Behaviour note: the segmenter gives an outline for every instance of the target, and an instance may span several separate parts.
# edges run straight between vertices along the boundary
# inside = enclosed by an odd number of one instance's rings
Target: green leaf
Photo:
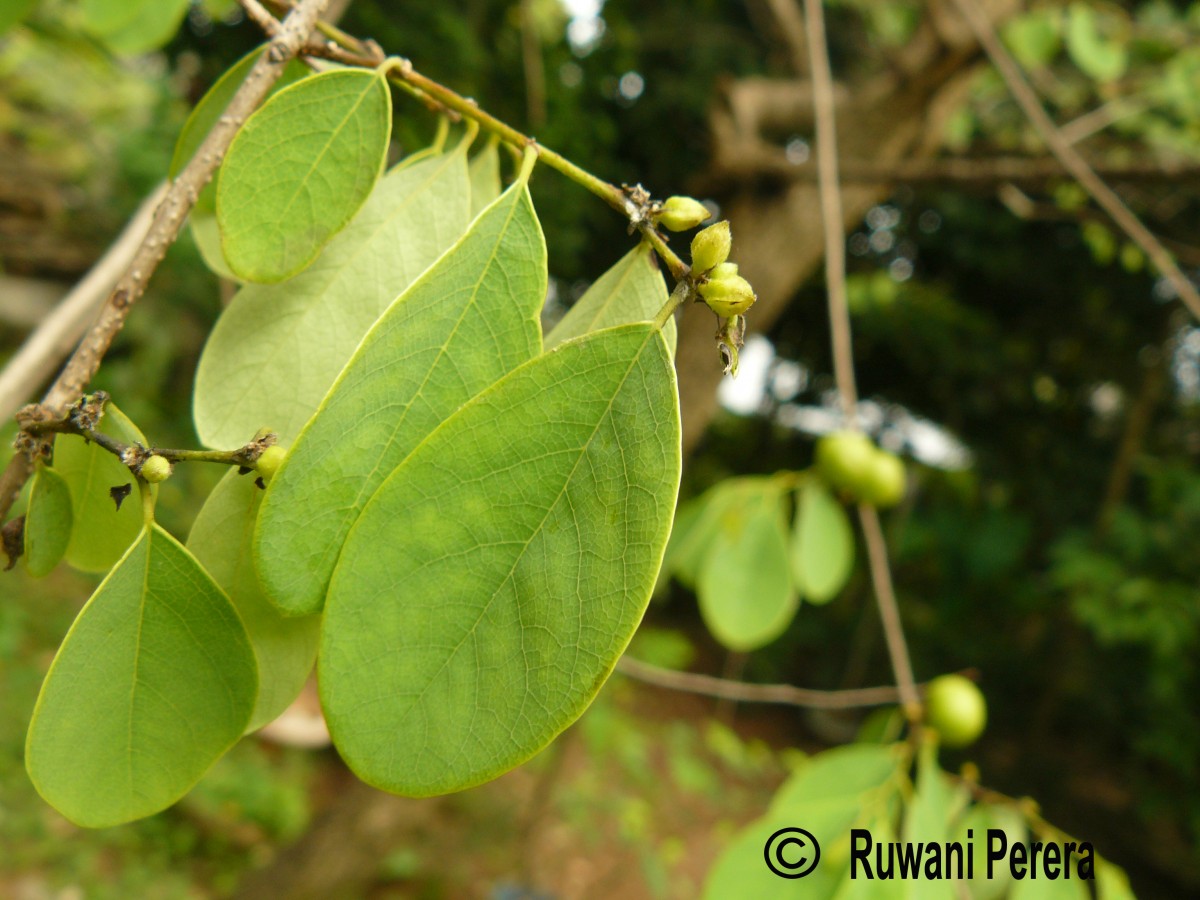
[[[0,7],[0,34],[3,34],[12,28],[22,23],[29,15],[37,4],[37,0],[6,0]]]
[[[70,490],[62,476],[52,468],[40,465],[33,481],[24,526],[24,562],[31,576],[41,577],[49,573],[63,559],[71,537],[73,520]]]
[[[402,795],[425,796],[463,789],[491,779],[533,756],[582,713],[610,674],[645,611],[666,544],[680,476],[680,429],[675,376],[666,345],[653,324],[609,329],[563,345],[515,370],[446,421],[383,483],[349,535],[331,583],[319,659],[321,699],[335,744],[352,769],[367,783]]]
[[[1101,82],[1112,82],[1122,77],[1128,68],[1128,54],[1124,45],[1117,40],[1107,39],[1101,34],[1099,23],[1093,9],[1084,2],[1075,2],[1070,5],[1066,36],[1066,46],[1072,61],[1087,75]]]
[[[1038,9],[1013,17],[1003,27],[1003,35],[1005,42],[1021,64],[1028,68],[1037,68],[1052,62],[1059,52],[1062,45],[1060,37],[1061,9]]]
[[[227,70],[212,86],[195,106],[185,123],[177,140],[168,172],[169,177],[173,179],[191,159],[209,132],[223,113],[251,69],[265,50],[261,46],[249,53]],[[236,277],[228,267],[221,249],[215,214],[216,204],[216,186],[220,171],[219,166],[212,179],[200,192],[189,214],[189,220],[195,240],[206,263],[216,274],[232,279]],[[296,59],[288,63],[280,77],[272,87],[269,96],[311,74],[311,70]]]
[[[286,445],[294,440],[370,327],[387,307],[464,232],[469,222],[469,189],[464,146],[449,154],[429,157],[396,167],[383,179],[352,223],[332,240],[315,264],[282,285],[245,285],[219,319],[201,356],[194,400],[194,421],[203,444],[231,449],[246,443],[262,426],[274,429]]]
[[[844,798],[864,796],[883,789],[889,796],[899,787],[901,758],[898,745],[851,744],[821,753],[812,757],[780,787],[771,803],[772,813],[798,814],[825,804],[840,805]]]
[[[854,560],[854,538],[850,523],[842,506],[819,480],[811,479],[799,491],[794,524],[790,544],[791,571],[800,595],[813,604],[825,604],[843,589],[853,570]]]
[[[634,248],[599,278],[567,313],[546,338],[546,348],[552,348],[566,340],[593,331],[621,324],[652,320],[661,310],[669,297],[662,275],[657,266],[652,248],[644,243]],[[662,330],[673,355],[676,342],[676,327],[672,318]]]
[[[792,620],[798,607],[798,598],[793,587],[789,570],[786,526],[782,509],[782,492],[772,481],[756,479],[721,515],[717,534],[708,549],[699,573],[697,593],[701,615],[713,636],[732,651],[745,652],[764,646],[782,634]]]
[[[952,822],[970,801],[964,789],[953,784],[937,765],[937,742],[925,741],[919,752],[917,780],[914,794],[905,814],[904,839],[908,843],[929,845],[934,844],[943,845],[950,839]],[[958,896],[953,879],[907,881],[905,895],[909,897],[953,900]]]
[[[676,516],[677,526],[673,529],[666,553],[663,569],[670,572],[682,585],[694,590],[710,548],[720,531],[722,518],[730,508],[740,502],[748,479],[727,479],[681,507]]]
[[[59,435],[55,441],[54,467],[66,482],[71,494],[74,526],[65,559],[72,567],[89,572],[106,572],[125,552],[142,531],[143,517],[136,493],[135,478],[128,468],[113,454],[75,435]],[[133,423],[112,403],[108,403],[98,430],[125,443],[146,443],[145,438]],[[111,488],[129,486],[131,494],[118,507],[110,493]]]
[[[166,44],[178,31],[190,4],[190,0],[84,0],[82,7],[84,28],[98,38],[117,54],[135,55],[155,50]]]
[[[467,400],[540,351],[539,313],[546,292],[546,252],[544,239],[524,182],[516,184],[477,219],[465,236],[390,307],[364,340],[270,484],[263,507],[255,552],[259,572],[270,598],[289,614],[318,612],[345,537],[381,483],[428,434]]]
[[[43,798],[74,823],[91,827],[111,826],[156,813],[177,801],[242,734],[256,699],[255,659],[235,610],[193,557],[161,528],[151,523],[93,594],[68,633],[43,683],[28,735],[25,762],[32,781]]]
[[[217,215],[225,258],[233,271],[246,281],[278,282],[306,268],[330,239],[350,221],[369,195],[384,167],[391,128],[391,101],[385,79],[376,72],[334,70],[311,76],[278,92],[250,117],[230,145],[217,186]]]
[[[243,622],[257,662],[259,685],[257,703],[246,730],[255,730],[276,718],[298,696],[315,663],[320,623],[319,617],[285,617],[268,601],[259,584],[251,554],[251,539],[263,492],[255,485],[253,475],[240,475],[231,469],[216,486],[199,512],[188,538],[187,547],[226,593]]]
[[[1134,900],[1135,896],[1131,888],[1128,877],[1124,870],[1102,858],[1096,858],[1096,891],[1098,900]]]
[[[473,157],[469,165],[471,188],[471,211],[472,217],[476,216],[494,201],[502,192],[498,140],[494,138],[489,140],[483,149]]]
[[[712,900],[740,897],[793,898],[797,900],[823,900],[837,896],[846,882],[850,829],[862,823],[881,820],[896,795],[900,782],[899,769],[901,757],[893,746],[853,745],[824,752],[812,758],[779,789],[765,817],[746,827],[724,851],[710,872],[703,896]],[[821,847],[821,862],[807,877],[791,880],[778,877],[765,866],[764,853],[768,838],[781,828],[801,827],[811,832]]]
[[[1014,882],[1007,900],[1090,900],[1091,894],[1086,881],[1075,877],[1050,880],[1043,876],[1035,878],[1031,876],[1027,870],[1026,878]],[[1074,868],[1071,873],[1074,877]]]
[[[972,867],[974,877],[965,880],[973,900],[998,900],[1003,897],[1012,881],[1009,866],[1004,862],[995,865],[989,879],[987,865],[988,833],[991,828],[1006,832],[1007,846],[1026,841],[1027,832],[1025,825],[1019,814],[1009,806],[977,804],[966,813],[958,827],[956,840],[963,843],[964,848],[969,847],[973,860]]]
[[[235,282],[241,281],[229,267],[224,257],[216,218],[214,214],[194,214],[189,219],[190,233],[205,264],[211,272],[221,278]]]

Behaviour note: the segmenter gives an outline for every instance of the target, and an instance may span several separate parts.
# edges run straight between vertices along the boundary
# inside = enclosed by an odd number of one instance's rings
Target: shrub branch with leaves
[[[151,815],[178,801],[241,736],[271,721],[293,701],[316,664],[323,712],[338,751],[363,782],[410,797],[447,793],[483,783],[531,758],[581,715],[620,661],[662,572],[695,585],[706,624],[729,649],[745,652],[775,639],[794,617],[801,595],[815,605],[833,600],[853,570],[854,534],[842,500],[856,508],[896,686],[833,693],[668,676],[641,662],[627,668],[633,677],[719,695],[823,707],[895,704],[875,738],[809,759],[781,789],[766,815],[739,833],[710,873],[709,897],[778,890],[760,861],[764,835],[801,821],[827,843],[829,861],[805,895],[831,897],[846,886],[846,834],[857,824],[877,837],[942,843],[970,828],[1061,839],[1031,805],[982,788],[972,767],[953,777],[938,767],[938,743],[969,745],[987,721],[982,696],[970,681],[951,674],[931,683],[928,709],[912,672],[877,511],[904,496],[905,467],[858,432],[831,84],[820,0],[805,0],[805,33],[813,77],[833,356],[847,432],[825,439],[815,471],[727,482],[675,517],[682,463],[674,313],[694,300],[717,314],[716,342],[725,370],[736,374],[746,315],[758,298],[733,261],[727,221],[697,232],[686,264],[659,229],[687,232],[705,223],[709,210],[687,196],[655,200],[643,187],[610,185],[377,47],[319,20],[326,0],[241,5],[270,42],[234,65],[198,104],[178,141],[166,198],[104,310],[41,403],[21,410],[16,454],[0,479],[0,519],[32,475],[27,512],[3,527],[5,552],[41,576],[61,561],[105,576],[67,634],[41,689],[27,741],[26,767],[41,796],[76,824],[104,827]],[[155,447],[103,392],[83,395],[107,349],[186,219],[213,272],[241,283],[205,345],[192,410],[204,450]],[[539,162],[563,174],[619,212],[638,241],[544,337],[539,317],[547,291],[546,242],[527,186]],[[177,463],[229,465],[182,544],[155,521],[155,501]],[[392,126],[392,86],[424,103],[442,122],[435,143],[386,169]],[[972,0],[957,1],[1025,106],[1018,69],[979,22]],[[1100,878],[1103,896],[1130,896],[1123,873],[1084,847],[1075,860]],[[1078,167],[1051,125],[1047,143],[1104,203],[1104,184]],[[501,186],[500,143],[520,160],[511,184]],[[147,36],[112,26],[112,46],[140,46]],[[1133,220],[1125,225],[1149,256],[1162,249]],[[154,28],[177,22],[185,5],[164,4]],[[971,896],[999,896],[1008,886],[970,884]],[[669,293],[656,257],[676,284]]]

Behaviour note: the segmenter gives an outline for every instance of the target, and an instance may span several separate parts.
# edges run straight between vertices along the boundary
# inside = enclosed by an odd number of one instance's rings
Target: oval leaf
[[[177,801],[242,734],[255,702],[256,680],[254,657],[241,622],[223,594],[199,564],[177,541],[156,525],[149,525],[88,601],[63,642],[39,693],[27,740],[26,765],[32,781],[43,798],[77,825],[106,827],[156,813]]]
[[[738,500],[721,515],[719,529],[701,566],[697,583],[697,594],[702,617],[713,636],[730,650],[747,652],[768,644],[782,634],[792,620],[798,607],[798,600],[789,573],[786,525],[782,511],[782,493],[775,485],[769,483],[742,490]]]
[[[209,132],[223,113],[251,69],[265,50],[261,47],[249,53],[227,70],[212,86],[195,106],[185,123],[176,142],[168,174],[173,179],[191,159]],[[193,237],[201,254],[210,270],[222,277],[235,279],[224,258],[215,216],[216,202],[216,186],[220,171],[219,166],[211,180],[200,192],[189,214],[189,222]],[[269,96],[309,75],[311,71],[302,63],[294,59],[288,63],[280,77],[271,88]]]
[[[361,71],[329,71],[308,78],[277,93],[252,115],[234,139],[223,164],[217,188],[217,215],[225,258],[236,275],[248,281],[276,283],[310,265],[327,241],[347,224],[367,198],[385,163],[391,125],[391,100],[384,78],[377,73]]]
[[[1128,54],[1124,45],[1117,40],[1107,39],[1102,35],[1095,11],[1084,2],[1075,2],[1070,5],[1066,34],[1066,46],[1072,61],[1088,76],[1105,83],[1120,79],[1126,72],[1128,65]]]
[[[540,351],[539,312],[546,293],[546,253],[543,235],[526,188],[523,182],[515,185],[474,223],[466,235],[394,303],[371,330],[271,482],[262,510],[255,552],[259,574],[269,596],[283,611],[294,614],[319,612],[339,552],[349,530],[380,484],[435,427],[473,396]]]
[[[166,44],[177,32],[190,5],[190,0],[85,0],[82,10],[84,27],[102,41],[113,51],[120,54],[133,55],[149,52]]]
[[[739,479],[725,480],[679,509],[675,517],[680,526],[673,529],[666,553],[663,567],[683,585],[694,591],[709,550],[720,531],[722,518],[730,508],[740,502],[748,483],[759,479]]]
[[[31,576],[41,577],[49,573],[63,559],[71,537],[73,520],[70,489],[60,474],[50,467],[40,466],[31,486],[30,497],[24,525],[24,562]]]
[[[843,589],[853,570],[854,558],[854,540],[852,528],[843,508],[819,481],[812,479],[800,488],[790,546],[790,555],[792,574],[800,595],[814,605],[830,601]]]
[[[665,547],[680,474],[680,429],[674,372],[661,334],[648,323],[608,330],[569,343],[526,364],[471,401],[430,436],[382,485],[349,535],[331,584],[319,660],[321,701],[338,750],[362,780],[386,790],[418,797],[459,790],[491,779],[534,755],[582,713],[610,674],[645,611]]]
[[[566,340],[590,332],[617,325],[652,320],[662,309],[669,297],[662,275],[656,264],[652,248],[643,242],[629,252],[598,279],[569,311],[547,337],[546,346],[551,349]],[[663,332],[673,355],[676,342],[676,323],[671,319],[665,325]]]
[[[143,523],[142,511],[136,496],[127,496],[118,507],[110,492],[112,488],[129,488],[130,494],[136,494],[135,478],[115,455],[75,435],[59,435],[54,444],[54,467],[67,483],[72,501],[74,526],[65,559],[74,568],[90,572],[106,572],[125,552],[141,532]],[[146,443],[145,438],[133,423],[112,403],[108,403],[99,430],[126,443]]]
[[[246,443],[262,427],[274,428],[285,445],[293,441],[363,337],[379,316],[419,275],[462,235],[469,223],[469,187],[464,146],[449,154],[430,157],[397,167],[383,179],[352,223],[332,240],[315,264],[281,285],[245,285],[219,319],[200,358],[194,401],[195,424],[203,444],[230,450]]]
[[[187,547],[227,595],[240,616],[254,651],[259,675],[258,699],[246,730],[254,730],[277,718],[299,694],[315,663],[320,623],[319,617],[284,617],[267,599],[260,586],[251,558],[251,539],[263,493],[256,485],[251,475],[240,475],[231,470],[218,483],[199,512],[188,539]]]
[[[837,852],[852,827],[882,819],[900,788],[900,756],[893,747],[874,745],[850,745],[813,756],[778,791],[766,816],[748,825],[734,839],[717,860],[709,874],[703,896],[709,900],[742,897],[794,898],[798,900],[828,900],[845,895],[848,854]],[[764,850],[770,837],[780,829],[800,826],[814,834],[823,852],[820,864],[803,879],[782,879],[764,865]]]

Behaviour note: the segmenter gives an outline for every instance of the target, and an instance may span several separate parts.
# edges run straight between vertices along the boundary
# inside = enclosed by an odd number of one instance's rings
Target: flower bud
[[[265,449],[255,462],[255,469],[265,484],[269,482],[282,464],[286,456],[286,451],[281,447],[274,445]]]
[[[756,302],[756,296],[752,287],[746,279],[738,275],[730,277],[709,280],[697,288],[705,303],[720,317],[729,317],[743,314]]]
[[[725,262],[729,255],[731,247],[731,234],[729,221],[721,221],[700,231],[693,239],[691,244],[692,266],[692,275],[698,276]]]
[[[708,274],[707,277],[709,281],[728,279],[738,275],[739,272],[737,263],[728,262],[724,262],[714,267]]]
[[[669,230],[677,232],[689,230],[699,225],[710,217],[710,212],[704,204],[690,197],[680,196],[672,196],[663,202],[661,212],[657,218],[657,222]]]
[[[148,482],[153,483],[160,483],[166,480],[172,474],[172,464],[164,457],[154,453],[144,461],[139,472],[140,476]]]

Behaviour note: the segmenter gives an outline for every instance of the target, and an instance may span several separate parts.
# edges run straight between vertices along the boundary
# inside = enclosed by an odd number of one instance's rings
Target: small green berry
[[[864,474],[863,482],[861,486],[861,496],[863,501],[879,508],[888,508],[898,504],[906,492],[906,472],[902,460],[894,454],[880,449],[876,449],[870,465]]]
[[[837,490],[844,491],[856,498],[861,496],[864,483],[877,451],[873,443],[866,435],[856,431],[839,431],[823,436],[816,445],[815,458],[817,467],[826,481]]]
[[[661,212],[657,218],[658,223],[671,231],[679,232],[689,230],[699,225],[710,217],[710,212],[704,204],[690,197],[680,196],[672,196],[663,202]]]
[[[710,277],[708,281],[698,286],[698,290],[707,305],[719,316],[728,317],[744,314],[756,301],[756,296],[752,287],[746,279],[735,274],[730,277],[720,278]],[[733,265],[727,263],[714,268],[714,272],[726,265]]]
[[[982,693],[974,683],[961,675],[947,674],[933,679],[927,687],[925,699],[928,722],[940,735],[945,746],[953,748],[961,748],[971,744],[982,734],[986,726],[987,714],[986,701]]]
[[[172,473],[172,464],[163,456],[155,454],[150,456],[143,462],[139,473],[142,478],[151,483],[160,483],[166,480]]]
[[[281,447],[275,445],[265,448],[255,463],[255,468],[264,483],[269,482],[282,464],[286,456],[286,451]]]
[[[731,250],[731,233],[729,221],[721,221],[700,231],[693,239],[691,244],[692,266],[693,277],[701,275],[726,261]]]

